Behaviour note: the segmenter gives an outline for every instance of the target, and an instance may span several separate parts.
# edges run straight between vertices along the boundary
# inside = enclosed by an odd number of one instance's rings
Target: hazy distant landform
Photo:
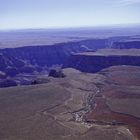
[[[123,26],[119,25],[115,25],[117,26],[108,27],[110,26],[101,27],[103,26],[95,27],[68,28],[70,29],[65,28],[59,29],[36,29],[16,30],[6,30],[0,31],[0,48],[13,48],[26,46],[43,45],[52,45],[58,43],[71,42],[75,41],[79,41],[89,39],[102,39],[112,37],[124,37],[132,37],[132,39],[139,39],[140,31],[140,25],[125,25]]]
[[[3,140],[87,140],[140,140],[140,110],[139,112],[140,103],[140,26],[122,27],[116,26],[118,27],[94,28],[89,28],[46,30],[45,29],[31,30],[1,31],[0,34],[0,115],[0,139]]]

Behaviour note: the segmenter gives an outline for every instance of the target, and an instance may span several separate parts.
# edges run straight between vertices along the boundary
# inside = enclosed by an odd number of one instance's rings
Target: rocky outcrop
[[[111,66],[120,65],[125,65],[140,66],[140,50],[129,50],[131,51],[125,50],[112,50],[112,48],[110,52],[110,50],[106,51],[105,49],[103,54],[103,50],[98,52],[83,53],[72,55],[69,59],[64,65],[63,67],[65,68],[68,67],[74,68],[84,72],[88,72],[92,73],[97,72],[103,69]],[[120,55],[119,53],[120,51]]]
[[[51,69],[49,73],[49,76],[56,78],[64,78],[65,76],[62,70],[63,69],[58,69],[54,68],[56,69]]]

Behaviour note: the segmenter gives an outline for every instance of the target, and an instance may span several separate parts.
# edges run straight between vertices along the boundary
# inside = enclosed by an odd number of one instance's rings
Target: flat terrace
[[[76,55],[80,55],[95,56],[140,56],[140,49],[101,49],[95,52],[87,52],[75,54]]]

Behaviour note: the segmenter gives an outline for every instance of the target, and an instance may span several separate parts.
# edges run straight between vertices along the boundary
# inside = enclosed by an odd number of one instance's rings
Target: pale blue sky
[[[28,28],[38,28],[69,27],[93,26],[95,26],[117,24],[140,23],[140,0],[0,0],[0,29],[5,29]]]

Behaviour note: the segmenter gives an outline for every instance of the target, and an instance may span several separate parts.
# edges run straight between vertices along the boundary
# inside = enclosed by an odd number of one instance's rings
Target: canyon
[[[114,37],[112,38],[96,39],[92,39],[76,41],[64,43],[60,43],[51,45],[26,46],[25,47],[9,48],[0,49],[0,87],[4,87],[22,85],[26,85],[31,84],[42,77],[42,75],[48,75],[51,68],[54,67],[60,67],[65,68],[72,67],[84,72],[97,72],[107,67],[115,65],[130,65],[139,66],[140,62],[139,49],[140,41],[136,40],[132,37]],[[130,48],[126,45],[125,47],[124,43],[121,44],[120,40],[124,40],[128,44],[132,47]],[[36,83],[44,83],[40,81],[48,81],[43,79],[38,81],[40,82],[35,82]],[[116,46],[116,40],[120,44]],[[124,53],[129,51],[129,55]],[[104,52],[109,53],[104,55]],[[129,48],[129,50],[124,50]],[[120,47],[123,46],[123,48]],[[111,53],[114,52],[114,54]]]
[[[7,48],[1,47],[3,43],[0,44],[0,114],[0,139],[3,140],[53,140],[106,140],[140,140],[140,113],[139,109],[140,105],[140,38],[138,35],[128,36],[110,36],[94,38],[83,36],[74,37],[69,34],[67,40],[58,42],[58,40],[53,38],[56,42],[51,44],[35,44],[39,41],[30,44],[29,41],[23,43],[23,46],[16,47],[13,42],[13,47]],[[12,46],[11,41],[7,46]],[[40,37],[44,40],[45,36]],[[16,43],[22,44],[20,41]],[[101,35],[104,32],[100,32]]]

